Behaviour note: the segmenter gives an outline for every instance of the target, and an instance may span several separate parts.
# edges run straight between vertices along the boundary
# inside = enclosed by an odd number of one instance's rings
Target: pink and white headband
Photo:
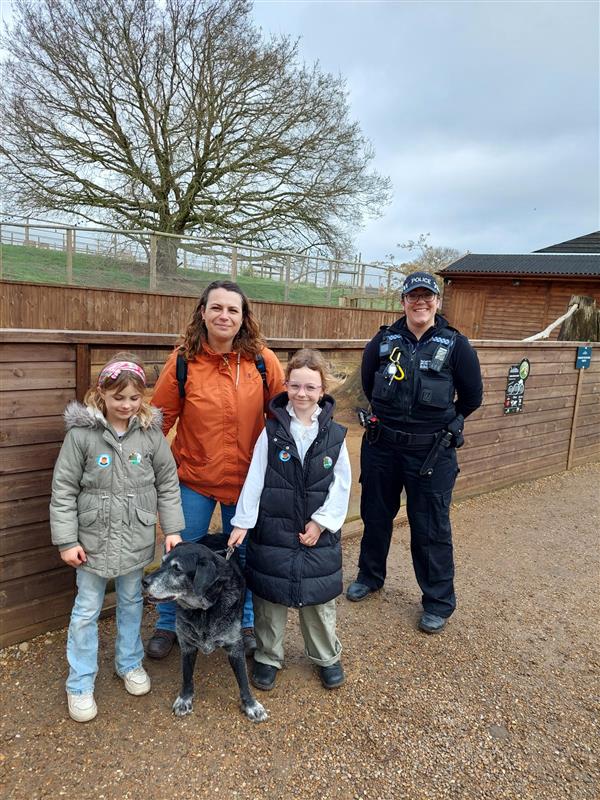
[[[98,384],[101,385],[104,380],[108,378],[115,379],[119,376],[121,372],[126,371],[132,372],[140,377],[145,386],[146,384],[146,377],[143,369],[138,365],[133,362],[125,361],[121,361],[117,362],[114,362],[104,367],[101,372],[98,379]]]

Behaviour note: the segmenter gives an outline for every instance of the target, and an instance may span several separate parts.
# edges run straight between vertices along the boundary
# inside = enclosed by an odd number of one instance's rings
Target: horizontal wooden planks
[[[52,470],[63,434],[62,411],[75,392],[75,346],[86,348],[86,358],[79,361],[89,365],[92,382],[105,361],[119,349],[131,350],[144,359],[151,386],[172,349],[174,337],[90,332],[56,332],[59,342],[36,340],[37,333],[29,331],[21,343],[11,334],[0,347],[0,369],[12,381],[0,391],[0,571],[0,622],[11,628],[0,642],[16,641],[66,623],[73,598],[74,571],[64,567],[56,548],[51,545],[48,516]],[[483,342],[476,342],[484,377],[484,405],[466,421],[466,447],[458,453],[461,469],[456,488],[457,499],[565,469],[570,437],[578,375],[575,366],[575,345],[568,343]],[[573,465],[600,458],[600,357],[582,377]],[[350,338],[360,334],[347,328],[345,341],[317,340],[309,343],[321,349],[334,370],[346,374],[357,367],[365,341]],[[526,356],[531,362],[531,372],[526,384],[523,413],[505,416],[503,409],[508,369]],[[285,332],[286,337],[273,343],[282,363],[301,345],[309,330],[299,315]],[[44,381],[58,386],[44,388]],[[40,357],[36,360],[35,349],[40,347]]]
[[[36,445],[27,445],[5,448],[2,452],[2,457],[0,460],[0,474],[7,474],[25,472],[30,472],[37,469],[44,470],[53,468],[60,449],[60,442],[54,443],[47,443]]]
[[[39,443],[61,441],[64,437],[64,423],[62,415],[58,416],[26,417],[18,419],[0,419],[0,448]]]
[[[487,342],[477,346],[484,379],[484,404],[466,421],[466,447],[458,453],[461,472],[457,484],[457,496],[508,485],[565,468],[571,436],[578,373],[575,367],[576,343],[504,343],[501,347]],[[594,408],[600,359],[592,369],[587,371],[581,391],[574,464],[580,447],[585,441],[588,456],[595,455],[589,444],[595,442],[596,430],[600,439],[600,420],[596,420]],[[509,366],[520,362],[524,358],[528,358],[532,367],[526,383],[522,413],[506,415],[503,408]]]
[[[32,284],[13,281],[2,281],[2,298],[0,302],[0,327],[108,331],[181,333],[186,329],[197,303],[197,297],[55,285]],[[371,338],[381,324],[390,324],[399,316],[399,312],[252,301],[252,309],[261,326],[263,334],[268,337],[286,337],[302,339],[321,338],[325,329],[331,339]]]
[[[41,522],[49,519],[49,513],[50,495],[43,495],[14,500],[0,501],[0,531],[18,526]]]
[[[451,276],[451,282],[445,286],[442,311],[449,321],[469,337],[497,339],[521,339],[542,331],[565,312],[572,295],[592,295],[600,305],[600,279],[589,277],[575,277],[567,279],[556,279],[500,276],[481,274],[476,276]],[[559,332],[559,326],[551,334],[550,338],[555,340]]]
[[[75,585],[76,571],[71,567],[66,565],[61,561],[59,567],[46,571],[41,570],[37,573],[5,581],[0,592],[0,608],[8,608],[23,603],[46,597],[69,590],[74,591]]]
[[[49,520],[49,513],[47,513],[45,518],[41,515],[43,520],[33,523],[25,523],[19,519],[18,525],[0,531],[0,556],[3,556],[48,546],[51,542],[51,538]],[[48,512],[48,503],[46,508]]]
[[[11,580],[55,569],[63,564],[57,548],[49,544],[47,546],[7,555],[0,558],[0,582]]]
[[[13,629],[0,629],[0,649],[17,643],[29,640],[39,635],[64,628],[68,625],[70,617],[70,613],[66,613],[53,617],[40,622]],[[71,599],[71,607],[73,602]]]
[[[75,399],[74,387],[66,389],[57,389],[47,392],[42,392],[35,390],[7,391],[0,391],[0,420],[12,420],[24,417],[37,417],[61,415],[69,401]]]
[[[58,617],[65,619],[70,613],[73,605],[74,595],[73,590],[68,590],[62,593],[55,593],[47,597],[27,601],[7,609],[0,609],[0,628],[3,636],[15,631],[47,622]],[[46,630],[45,626],[40,630]]]
[[[63,412],[66,404],[75,397],[76,371],[76,345],[64,342],[55,343],[32,341],[25,335],[25,341],[4,341],[0,347],[0,611],[1,644],[23,639],[23,631],[46,630],[53,627],[57,617],[62,620],[72,605],[74,574],[71,568],[65,569],[56,547],[51,545],[49,522],[49,507],[52,471],[64,434]]]
[[[24,343],[4,343],[0,351],[0,362],[14,362],[24,364],[24,363],[53,361],[58,362],[71,362],[75,361],[75,350],[71,345],[60,343],[54,344],[32,343],[22,342]]]
[[[75,387],[75,369],[73,363],[53,362],[36,363],[28,362],[23,364],[22,363],[0,363],[0,385],[3,391],[20,390],[39,390]]]

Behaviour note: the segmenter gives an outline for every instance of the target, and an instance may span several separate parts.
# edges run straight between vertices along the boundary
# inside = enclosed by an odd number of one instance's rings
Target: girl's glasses
[[[286,383],[288,391],[292,393],[297,393],[304,389],[307,394],[311,394],[320,390],[322,387],[321,385],[305,384],[301,384],[293,382],[289,382],[291,383]]]

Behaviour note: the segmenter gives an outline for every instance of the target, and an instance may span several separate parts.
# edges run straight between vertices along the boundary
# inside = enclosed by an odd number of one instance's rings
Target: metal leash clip
[[[235,547],[231,546],[228,546],[226,551],[225,560],[228,561],[231,557],[235,551]]]

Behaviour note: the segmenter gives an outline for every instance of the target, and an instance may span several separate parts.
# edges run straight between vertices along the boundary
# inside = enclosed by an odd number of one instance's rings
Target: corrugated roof
[[[520,275],[569,276],[587,276],[600,277],[600,254],[531,253],[527,254],[500,255],[490,254],[468,254],[439,271],[442,275],[457,274],[497,274]]]
[[[595,253],[600,254],[600,231],[595,231],[588,234],[534,251],[538,253]]]

